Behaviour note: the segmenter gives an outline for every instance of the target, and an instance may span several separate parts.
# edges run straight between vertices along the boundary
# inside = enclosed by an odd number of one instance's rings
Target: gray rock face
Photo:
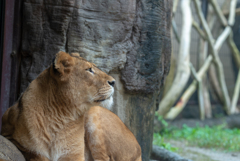
[[[172,0],[23,0],[22,44],[21,51],[22,55],[21,64],[21,92],[25,90],[29,83],[42,71],[50,65],[55,54],[60,50],[68,52],[79,52],[85,59],[96,64],[99,68],[113,76],[116,80],[116,84],[114,97],[115,101],[112,111],[116,113],[129,128],[133,132],[142,148],[143,160],[149,160],[153,133],[153,119],[156,106],[156,100],[159,94],[161,85],[169,70],[171,49],[170,32],[171,12]]]
[[[22,48],[22,55],[23,57],[21,69],[22,73],[22,80],[21,91],[23,91],[32,80],[44,69],[49,65],[55,53],[60,50],[70,52],[80,52],[83,57],[94,63],[105,72],[115,72],[122,71],[122,79],[127,90],[131,92],[135,92],[152,93],[159,88],[163,80],[169,69],[168,65],[170,56],[171,48],[170,33],[171,5],[171,1],[145,0],[110,0],[93,1],[87,0],[24,0]]]
[[[24,80],[21,87],[22,92],[30,82],[45,68],[49,65],[55,53],[60,50],[70,52],[80,52],[83,57],[94,63],[105,72],[114,71],[124,68],[126,61],[126,54],[133,48],[132,35],[133,24],[135,19],[136,5],[136,1],[122,0],[103,0],[99,1],[77,0],[66,0],[62,1],[58,0],[25,0],[24,2],[22,54],[24,58],[22,64],[22,79]]]
[[[0,160],[3,159],[1,160],[10,161],[25,161],[25,160],[23,156],[19,150],[8,140],[2,136],[0,134]]]
[[[125,87],[128,91],[138,93],[154,93],[154,91],[160,90],[160,86],[163,84],[163,80],[168,73],[169,69],[170,56],[171,50],[170,30],[171,10],[171,1],[147,0],[137,1],[136,17],[133,26],[132,39],[134,46],[127,54],[127,62],[122,72],[122,79],[125,85]]]

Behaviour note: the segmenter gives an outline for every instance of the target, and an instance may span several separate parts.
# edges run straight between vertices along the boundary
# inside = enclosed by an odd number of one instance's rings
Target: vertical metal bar
[[[3,53],[2,60],[2,65],[1,84],[1,96],[0,103],[1,111],[0,115],[2,118],[2,114],[6,111],[9,106],[10,89],[11,73],[11,56],[13,43],[12,38],[13,40],[13,35],[14,15],[14,4],[15,0],[6,0],[5,3],[4,31]]]
[[[1,24],[0,29],[0,76],[2,73],[2,68],[1,70],[2,65],[2,61],[3,49],[3,42],[4,26],[4,20],[5,4],[5,0],[1,0],[3,1],[0,1],[0,10],[1,8],[0,13],[0,26]],[[1,121],[2,119],[1,120],[2,113],[2,109],[0,105],[0,130],[1,128]],[[0,85],[1,83],[1,78],[0,80]],[[1,90],[1,85],[0,87],[0,92]]]
[[[2,63],[3,47],[3,42],[4,26],[4,20],[5,4],[5,0],[1,0],[0,3],[0,76],[2,72],[1,71]],[[1,78],[0,80],[0,85],[1,83]],[[0,88],[1,90],[1,85]],[[1,111],[1,107],[0,109]]]
[[[20,85],[20,76],[19,78],[20,68],[21,55],[20,52],[21,42],[21,38],[22,20],[22,0],[15,0],[14,13],[14,17],[13,36],[12,40],[13,44],[12,47],[11,62],[11,77],[10,90],[10,94],[9,105],[12,106],[15,101],[16,101],[19,95]]]

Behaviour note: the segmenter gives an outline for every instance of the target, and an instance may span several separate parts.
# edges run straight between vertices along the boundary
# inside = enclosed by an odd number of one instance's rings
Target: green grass
[[[163,137],[159,134],[158,133],[154,133],[153,140],[153,144],[156,145],[157,145],[166,149],[170,151],[174,151],[172,152],[178,151],[178,148],[174,147],[169,143],[165,142]]]
[[[154,137],[153,144],[158,145],[164,147],[169,150],[173,149],[174,151],[174,147],[171,146],[164,142],[164,138],[166,139],[170,139],[187,141],[189,144],[207,148],[221,149],[227,151],[240,151],[240,129],[226,129],[224,125],[212,127],[211,128],[207,126],[205,127],[197,127],[191,128],[185,125],[184,125],[182,129],[170,129],[166,126],[165,129],[161,134],[154,134]]]

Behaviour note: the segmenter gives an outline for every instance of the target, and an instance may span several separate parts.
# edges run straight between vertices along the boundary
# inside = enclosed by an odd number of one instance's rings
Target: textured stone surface
[[[171,21],[171,1],[157,0],[142,0],[137,2],[136,16],[133,27],[132,40],[135,46],[127,54],[127,62],[122,72],[122,80],[124,81],[125,87],[128,91],[137,93],[141,92],[146,93],[154,93],[154,91],[159,90],[163,82],[163,80],[169,71],[169,67],[171,48],[170,29]]]
[[[137,92],[152,93],[159,88],[163,80],[169,69],[168,65],[171,51],[170,33],[171,5],[171,1],[157,0],[110,0],[93,1],[87,0],[24,0],[23,7],[23,19],[22,52],[23,57],[21,67],[22,82],[21,85],[22,92],[32,80],[44,69],[49,65],[55,53],[61,50],[69,52],[80,52],[82,56],[88,60],[93,62],[101,69],[106,72],[122,70],[122,79],[127,90],[131,92]]]
[[[17,148],[8,140],[2,136],[0,134],[0,160],[3,159],[1,160],[10,161],[25,161],[24,157],[23,156]]]
[[[94,63],[105,72],[116,71],[123,68],[126,62],[126,53],[132,49],[133,45],[131,38],[132,32],[132,27],[135,19],[136,1],[134,0],[110,0],[93,1],[87,0],[48,0],[24,0],[22,52],[23,59],[21,68],[22,80],[21,91],[23,91],[30,82],[45,68],[49,65],[55,53],[60,50],[70,52],[80,52],[83,57]]]
[[[113,98],[114,98],[114,105],[112,111],[117,114],[120,118],[133,133],[136,137],[141,147],[142,151],[142,157],[143,161],[148,161],[149,159],[150,154],[152,146],[153,128],[153,117],[155,112],[156,106],[156,93],[155,95],[151,94],[132,94],[126,93],[124,87],[123,89],[123,85],[120,80],[121,76],[120,74],[110,74],[115,78],[116,82],[115,90]]]
[[[171,49],[170,32],[171,12],[172,0],[23,0],[23,21],[22,44],[21,51],[22,55],[21,66],[21,92],[25,90],[29,83],[43,70],[49,66],[56,52],[60,50],[68,52],[78,52],[86,59],[96,64],[99,68],[113,76],[117,80],[114,97],[115,102],[112,110],[119,116],[135,135],[142,148],[143,161],[148,161],[150,155],[153,132],[153,119],[156,106],[156,100],[159,94],[161,85],[169,70]]]

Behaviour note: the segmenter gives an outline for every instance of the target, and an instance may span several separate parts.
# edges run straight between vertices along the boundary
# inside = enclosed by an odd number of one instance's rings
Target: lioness
[[[85,152],[86,160],[90,159],[99,160],[123,160],[130,161],[141,160],[141,149],[134,136],[125,126],[116,115],[105,109],[98,106],[109,108],[113,101],[112,96],[114,91],[114,87],[115,80],[110,76],[100,70],[93,64],[85,60],[75,53],[71,55],[64,52],[58,52],[53,64],[45,70],[34,80],[30,84],[17,103],[6,111],[2,119],[2,135],[12,141],[23,153],[27,160],[40,160],[63,161],[83,161]],[[85,131],[84,125],[86,129],[86,138],[84,142]],[[124,150],[125,146],[129,151]]]

